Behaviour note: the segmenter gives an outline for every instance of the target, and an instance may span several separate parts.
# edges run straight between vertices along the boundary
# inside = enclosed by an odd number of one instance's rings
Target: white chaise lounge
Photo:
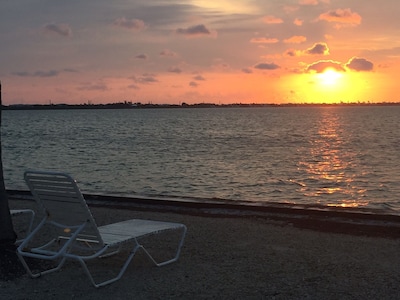
[[[38,205],[44,209],[45,215],[37,227],[24,240],[17,249],[17,254],[29,274],[34,277],[59,270],[64,264],[66,260],[74,260],[79,262],[82,266],[90,280],[95,287],[103,286],[116,281],[122,277],[137,250],[142,249],[156,266],[162,266],[178,260],[187,230],[185,224],[149,220],[133,219],[98,227],[88,207],[86,202],[75,181],[70,175],[64,173],[37,171],[27,171],[24,175],[25,180]],[[118,274],[112,278],[97,283],[88,267],[87,261],[97,258],[119,254],[121,246],[130,246],[130,251]],[[177,245],[173,247],[170,258],[158,262],[138,240],[143,237],[162,233],[173,230],[177,230]],[[29,267],[29,261],[25,258],[32,258],[56,262],[56,266],[36,273]]]

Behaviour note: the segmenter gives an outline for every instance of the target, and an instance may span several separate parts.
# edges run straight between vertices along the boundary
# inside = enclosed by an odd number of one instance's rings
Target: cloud
[[[36,71],[32,73],[24,71],[20,72],[15,72],[12,74],[21,77],[54,77],[59,75],[61,73],[58,71],[54,70],[51,70],[47,71]]]
[[[129,89],[133,89],[137,90],[141,89],[135,84],[131,84],[127,86]]]
[[[212,66],[215,69],[222,70],[220,69],[225,69],[225,70],[230,68],[230,67],[229,63],[225,62],[222,58],[217,58],[215,59],[214,60]]]
[[[32,75],[35,77],[51,77],[58,76],[60,72],[55,70],[52,70],[48,71],[37,71]]]
[[[243,68],[242,71],[244,73],[250,74],[253,73],[252,69],[248,68]]]
[[[169,67],[168,70],[168,72],[175,73],[182,73],[182,70],[178,67]]]
[[[194,80],[199,81],[205,81],[205,78],[201,75],[197,75],[193,77]]]
[[[168,49],[166,49],[162,50],[159,54],[160,56],[167,57],[176,57],[177,55],[176,53]]]
[[[318,5],[319,1],[318,3],[318,0],[299,0],[299,4],[302,5]]]
[[[16,76],[23,77],[39,77],[43,78],[50,77],[55,77],[62,73],[62,72],[69,73],[77,73],[80,71],[70,68],[65,68],[60,71],[58,70],[50,70],[46,71],[40,70],[34,72],[20,71],[11,73]]]
[[[289,14],[299,10],[299,6],[297,5],[284,5],[283,8],[284,11]]]
[[[23,71],[19,71],[11,73],[16,76],[23,77],[27,77],[32,76],[29,72]]]
[[[135,56],[135,58],[140,59],[148,60],[146,59],[148,59],[148,55],[144,54],[139,54]]]
[[[279,68],[281,67],[274,63],[259,63],[255,65],[254,68],[262,70],[274,70]]]
[[[304,36],[293,36],[289,38],[284,40],[284,43],[294,43],[296,44],[305,42],[308,39]]]
[[[351,70],[358,71],[372,71],[374,66],[373,63],[363,58],[352,57],[347,63],[346,66],[348,68]]]
[[[157,78],[156,80],[156,75],[148,73],[145,73],[140,76],[139,77],[135,76],[130,77],[134,82],[144,84],[149,84],[158,82]]]
[[[260,37],[258,38],[253,38],[249,41],[252,43],[261,44],[271,44],[278,43],[279,41],[279,40],[275,38],[270,38]]]
[[[360,15],[357,13],[352,12],[350,8],[345,8],[347,9],[340,9],[332,10],[326,13],[321,14],[318,19],[323,20],[329,22],[334,22],[339,23],[342,25],[337,25],[337,28],[343,27],[345,25],[355,26],[360,24],[362,19]]]
[[[58,24],[50,23],[52,24],[47,24],[43,26],[43,29],[44,33],[56,34],[60,36],[67,37],[72,37],[72,30],[68,24]]]
[[[284,52],[284,56],[294,57],[299,56],[300,56],[304,53],[303,52],[293,49],[289,49]]]
[[[325,71],[326,69],[330,68],[341,72],[345,72],[346,70],[341,63],[336,61],[330,60],[321,60],[307,66],[306,72],[312,72],[321,73]],[[374,66],[373,63],[363,58],[352,57],[345,65],[346,68],[353,71],[372,71]]]
[[[320,42],[322,43],[317,43],[312,46],[312,47],[305,50],[305,53],[311,55],[329,55],[329,49],[326,43],[324,43]]]
[[[142,20],[138,19],[127,19],[124,17],[120,18],[119,18],[114,21],[113,24],[118,27],[136,31],[140,31],[144,29],[146,27],[144,22]]]
[[[100,82],[98,83],[85,83],[81,85],[81,86],[77,88],[77,90],[86,91],[104,91],[108,90],[108,88],[105,83]]]
[[[345,70],[340,62],[335,61],[331,60],[321,60],[316,62],[315,62],[307,66],[306,71],[307,72],[312,72],[321,73],[325,71],[326,69],[330,68],[336,70],[336,71],[345,72]]]
[[[326,3],[326,4],[330,3],[330,0],[299,0],[299,5],[306,6],[315,6],[319,4],[320,3]]]
[[[269,24],[279,24],[283,23],[283,20],[280,18],[270,15],[269,16],[265,16],[263,19],[263,22]]]
[[[297,26],[302,26],[304,21],[301,19],[297,18],[293,21],[293,25],[294,24]]]
[[[175,31],[177,34],[184,35],[188,37],[210,36],[212,35],[212,32],[203,24],[198,24],[200,25],[196,25],[186,28],[179,28]]]
[[[197,87],[198,85],[199,84],[193,81],[191,81],[190,83],[189,81],[189,86],[192,87]]]

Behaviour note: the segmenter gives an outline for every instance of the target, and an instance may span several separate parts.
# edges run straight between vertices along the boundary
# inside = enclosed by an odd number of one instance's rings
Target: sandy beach
[[[400,299],[400,241],[397,237],[399,232],[396,224],[389,224],[386,231],[366,226],[364,231],[346,233],[341,224],[337,226],[343,229],[336,233],[334,222],[330,226],[331,230],[316,223],[313,229],[300,228],[293,220],[283,218],[275,219],[268,216],[251,216],[215,215],[169,212],[155,212],[143,210],[131,210],[90,206],[98,225],[134,218],[140,218],[185,223],[188,230],[181,256],[178,262],[159,268],[154,266],[141,252],[137,254],[123,278],[115,283],[98,289],[94,288],[79,265],[75,263],[67,263],[61,271],[32,280],[28,275],[11,281],[0,281],[0,299],[183,299],[384,299]],[[104,262],[98,261],[93,265],[106,272],[122,261],[121,256],[115,256]],[[31,201],[10,201],[10,208],[17,208],[33,206]]]

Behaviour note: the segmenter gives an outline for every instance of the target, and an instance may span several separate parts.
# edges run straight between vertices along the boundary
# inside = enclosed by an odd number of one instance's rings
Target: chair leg
[[[59,263],[58,263],[56,267],[48,269],[45,270],[40,272],[34,273],[31,268],[28,264],[23,256],[18,252],[17,253],[17,257],[18,255],[19,259],[29,275],[33,278],[36,278],[46,274],[54,272],[60,270],[61,268],[64,264],[66,260],[66,257],[61,258]]]
[[[114,282],[118,280],[122,277],[133,258],[138,249],[142,247],[140,245],[136,243],[134,247],[130,253],[129,254],[125,262],[121,268],[117,276],[113,277],[113,278],[97,283],[96,282],[86,263],[86,262],[83,258],[78,256],[74,257],[74,259],[78,260],[91,282],[96,288],[107,285]],[[99,256],[99,258],[105,257],[103,256]]]
[[[116,250],[111,251],[104,254],[98,257],[102,258],[106,258],[114,255],[120,252],[121,248],[121,246],[118,246],[116,249]]]
[[[150,259],[157,267],[160,267],[174,262],[178,260],[180,255],[181,249],[183,245],[187,230],[186,226],[184,226],[182,232],[179,244],[178,244],[176,252],[174,257],[168,260],[163,261],[161,262],[157,262],[149,252],[141,245],[140,246],[140,247]]]

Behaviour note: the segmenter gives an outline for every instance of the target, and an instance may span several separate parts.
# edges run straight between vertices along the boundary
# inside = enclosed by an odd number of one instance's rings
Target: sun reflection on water
[[[321,116],[320,121],[316,124],[315,131],[303,158],[298,164],[299,170],[305,172],[306,176],[300,186],[299,190],[304,196],[316,198],[316,202],[330,207],[360,207],[368,205],[368,201],[363,199],[367,190],[357,187],[354,181],[356,174],[353,172],[354,168],[356,153],[353,153],[346,145],[349,134],[343,126],[342,121],[334,109],[328,108],[321,111]]]

